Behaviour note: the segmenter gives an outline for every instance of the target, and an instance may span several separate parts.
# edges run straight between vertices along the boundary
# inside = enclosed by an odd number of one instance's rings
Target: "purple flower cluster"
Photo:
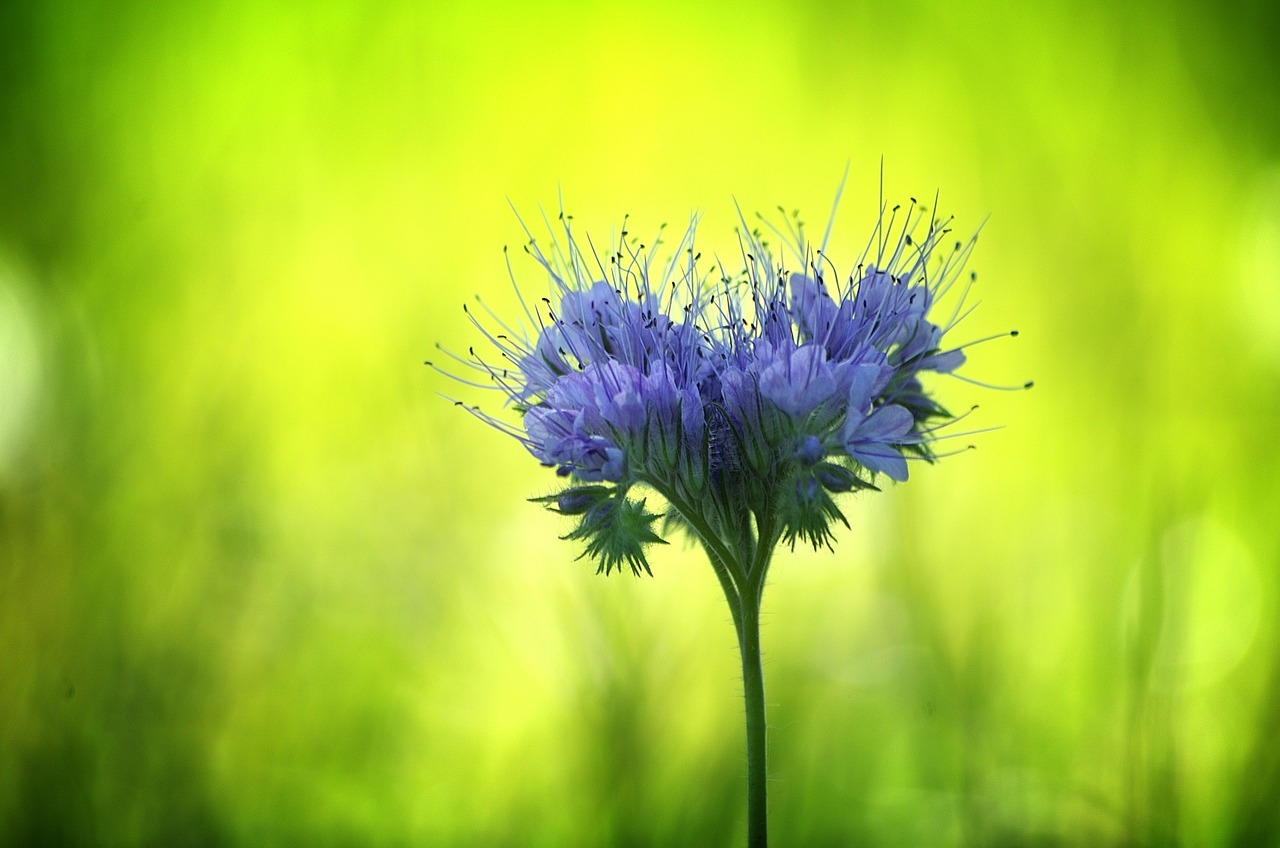
[[[883,215],[863,256],[842,281],[823,250],[808,247],[802,229],[792,218],[771,229],[801,267],[787,270],[758,230],[740,229],[741,271],[729,275],[722,262],[704,263],[694,246],[693,225],[666,259],[624,231],[611,254],[600,257],[588,241],[585,250],[562,214],[559,235],[545,252],[532,235],[526,249],[550,275],[551,295],[525,307],[527,332],[513,329],[491,314],[501,332],[475,320],[504,361],[499,368],[480,356],[461,360],[490,378],[523,418],[518,427],[472,410],[521,441],[535,458],[567,480],[564,490],[540,500],[559,512],[582,517],[571,537],[587,541],[587,552],[607,572],[622,565],[648,570],[642,547],[661,540],[651,526],[657,518],[629,493],[644,487],[665,499],[668,522],[741,555],[780,541],[831,545],[831,521],[844,519],[831,496],[855,489],[873,489],[877,474],[898,482],[908,479],[908,459],[932,460],[931,442],[938,423],[952,417],[924,391],[922,373],[951,373],[965,362],[962,350],[944,345],[943,332],[961,316],[967,282],[945,327],[930,314],[937,300],[960,278],[974,239],[943,249],[950,230],[915,203]]]

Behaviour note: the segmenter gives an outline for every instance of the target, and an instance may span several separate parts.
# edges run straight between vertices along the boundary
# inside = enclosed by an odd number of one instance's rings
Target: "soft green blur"
[[[480,342],[459,306],[476,294],[515,315],[501,248],[524,241],[508,199],[531,221],[563,200],[578,227],[606,239],[626,212],[636,233],[701,212],[706,249],[733,250],[733,209],[796,208],[821,227],[845,164],[851,168],[833,247],[851,258],[874,222],[882,159],[887,200],[934,197],[965,233],[989,216],[975,258],[981,307],[955,332],[957,341],[1017,327],[1022,335],[973,349],[967,375],[1035,390],[1003,394],[947,379],[937,391],[991,432],[954,441],[979,448],[914,471],[910,484],[849,500],[836,554],[781,554],[764,603],[773,837],[777,845],[1280,845],[1280,278],[1280,79],[1274,3],[897,5],[751,2],[726,12],[653,4],[294,4],[232,0],[212,4],[0,3],[0,841],[13,845],[740,845],[745,818],[739,673],[731,623],[708,565],[679,543],[654,553],[654,579],[600,578],[559,535],[568,526],[524,499],[551,491],[554,479],[513,441],[467,417],[437,393],[497,404],[424,368],[438,341],[459,351]],[[541,293],[538,269],[514,248],[516,274]]]

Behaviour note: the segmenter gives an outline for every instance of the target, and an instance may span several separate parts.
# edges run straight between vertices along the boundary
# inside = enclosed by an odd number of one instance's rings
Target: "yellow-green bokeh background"
[[[439,341],[460,349],[478,341],[458,306],[474,294],[511,307],[501,246],[523,240],[507,201],[532,214],[563,199],[579,227],[607,236],[625,211],[644,232],[701,210],[707,249],[732,245],[733,209],[797,208],[821,223],[842,170],[851,168],[834,247],[853,252],[873,223],[881,157],[889,199],[934,195],[966,230],[990,215],[976,256],[981,306],[956,337],[1018,327],[1022,337],[975,350],[967,374],[999,382],[1038,381],[1033,393],[995,394],[949,380],[938,388],[958,406],[980,401],[978,450],[915,472],[909,485],[850,500],[836,555],[781,555],[766,598],[764,639],[771,725],[772,829],[777,845],[1259,845],[1280,843],[1280,643],[1280,455],[1280,74],[1268,4],[736,4],[301,4],[230,1],[199,4],[16,2],[0,7],[0,841],[14,845],[737,845],[745,822],[737,661],[729,618],[707,565],[677,544],[654,555],[654,580],[594,577],[556,519],[524,501],[553,483],[516,443],[464,416],[436,395],[457,389],[421,365]],[[519,276],[541,286],[535,267],[513,250]]]

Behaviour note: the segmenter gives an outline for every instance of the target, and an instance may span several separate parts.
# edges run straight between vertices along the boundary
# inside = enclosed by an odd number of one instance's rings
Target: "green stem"
[[[761,662],[759,618],[760,596],[758,591],[746,591],[741,594],[742,613],[739,644],[742,662],[746,725],[748,811],[748,848],[765,848],[767,844],[767,771],[766,721],[763,674]]]
[[[651,480],[647,480],[648,484],[664,497],[677,509],[701,539],[723,591],[731,612],[736,631],[740,641],[742,631],[740,589],[746,581],[744,571],[721,541],[696,511],[670,491]]]
[[[736,633],[741,642],[743,623],[742,619],[740,595],[733,574],[733,570],[728,563],[721,561],[720,557],[710,545],[705,547],[730,609]]]
[[[741,540],[737,558],[725,543],[691,506],[652,481],[647,481],[683,515],[702,541],[729,605],[738,638],[743,671],[748,782],[748,848],[766,848],[768,839],[767,816],[767,731],[760,643],[759,614],[765,579],[777,538],[772,526],[757,519],[757,533],[752,545]]]

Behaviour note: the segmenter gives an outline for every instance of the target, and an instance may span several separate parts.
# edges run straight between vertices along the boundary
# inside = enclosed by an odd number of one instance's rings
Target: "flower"
[[[742,662],[746,732],[748,845],[767,844],[767,722],[760,645],[760,610],[770,562],[778,543],[834,547],[833,523],[848,524],[834,497],[854,490],[875,489],[878,476],[905,482],[911,459],[932,462],[939,429],[954,418],[926,390],[925,374],[953,374],[965,363],[964,346],[947,346],[942,338],[964,315],[968,284],[954,289],[977,237],[944,248],[950,230],[915,202],[881,216],[866,250],[843,280],[824,250],[807,244],[799,221],[784,218],[785,233],[770,224],[799,266],[788,270],[758,230],[740,229],[742,271],[729,275],[721,263],[701,264],[693,224],[668,255],[629,237],[625,224],[612,252],[601,258],[589,238],[584,251],[564,213],[546,251],[531,235],[525,249],[547,272],[551,292],[531,306],[516,285],[526,316],[525,328],[513,328],[490,311],[487,323],[467,312],[505,364],[481,356],[453,357],[483,379],[460,381],[497,389],[520,419],[517,425],[469,406],[468,411],[521,442],[533,456],[567,482],[557,493],[531,499],[577,522],[564,538],[583,542],[598,571],[650,572],[645,547],[665,541],[653,525],[683,529],[705,548],[731,612]],[[933,315],[934,305],[951,290],[959,291],[951,317],[939,324]],[[661,496],[668,509],[649,512],[643,491]]]
[[[776,232],[802,267],[788,270],[758,230],[740,229],[743,269],[729,276],[718,263],[702,263],[692,224],[673,253],[663,255],[623,232],[607,258],[577,241],[569,216],[560,215],[559,234],[545,250],[531,234],[525,249],[549,275],[550,295],[525,306],[527,329],[514,329],[490,313],[500,332],[471,315],[506,365],[500,369],[483,356],[457,357],[499,389],[520,418],[518,426],[472,408],[471,412],[518,439],[536,459],[568,481],[565,490],[536,500],[579,521],[567,538],[586,541],[586,553],[607,573],[626,564],[635,574],[649,569],[643,548],[662,539],[651,527],[661,514],[649,513],[632,492],[647,490],[667,501],[666,527],[682,526],[722,560],[745,560],[780,541],[832,545],[832,522],[846,522],[832,495],[875,487],[878,474],[900,483],[909,477],[909,460],[933,461],[936,427],[952,416],[925,391],[922,374],[953,374],[966,360],[960,347],[947,347],[942,338],[961,313],[967,286],[961,287],[952,320],[939,324],[932,309],[960,277],[975,239],[944,248],[950,229],[915,202],[878,222],[871,244],[842,281],[823,248],[810,247],[799,222],[788,218]]]

